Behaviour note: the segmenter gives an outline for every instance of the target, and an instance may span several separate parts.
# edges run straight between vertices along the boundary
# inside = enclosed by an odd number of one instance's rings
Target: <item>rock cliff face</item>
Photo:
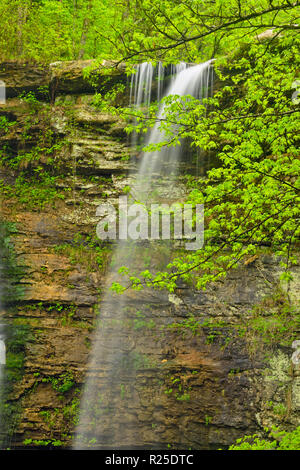
[[[7,354],[5,404],[1,405],[3,446],[14,448],[26,446],[70,447],[78,416],[81,390],[85,380],[94,331],[97,324],[106,270],[113,247],[96,239],[96,207],[108,199],[114,203],[130,181],[129,170],[134,170],[123,124],[114,116],[97,111],[92,105],[93,90],[107,91],[114,83],[127,84],[123,68],[116,69],[111,75],[94,76],[93,85],[83,77],[83,70],[90,62],[70,62],[39,68],[13,63],[1,64],[0,77],[7,85],[7,103],[0,108],[2,157],[0,170],[1,216],[2,284],[7,292],[1,321],[7,328]],[[294,266],[294,278],[287,286],[279,283],[280,264],[269,255],[252,260],[231,273],[225,281],[211,286],[203,293],[181,285],[175,295],[157,292],[154,300],[147,292],[131,294],[132,323],[116,326],[119,316],[117,299],[115,312],[106,313],[106,335],[119,335],[128,341],[128,358],[134,362],[134,392],[130,375],[124,368],[121,384],[112,392],[120,429],[113,429],[110,413],[103,417],[104,430],[101,446],[110,447],[112,435],[118,436],[120,448],[133,441],[138,448],[189,448],[212,449],[230,445],[237,438],[274,424],[292,428],[300,423],[300,372],[291,360],[292,351],[290,342],[285,340],[297,319],[285,313],[287,307],[299,305],[299,266]],[[102,364],[103,376],[110,364]],[[123,422],[128,428],[124,439]],[[136,316],[143,306],[143,317]],[[99,374],[99,391],[103,383]],[[146,246],[144,256],[151,254]],[[120,94],[119,101],[127,100]]]

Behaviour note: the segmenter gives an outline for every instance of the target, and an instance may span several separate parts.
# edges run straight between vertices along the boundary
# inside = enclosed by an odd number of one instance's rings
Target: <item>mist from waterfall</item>
[[[121,266],[128,266],[130,271],[137,274],[144,269],[146,246],[138,240],[122,240],[117,243],[110,268],[107,275],[97,323],[93,338],[89,364],[81,401],[80,413],[73,448],[78,449],[95,448],[132,449],[144,446],[152,448],[151,437],[141,434],[141,424],[145,407],[136,385],[143,380],[140,372],[147,370],[151,377],[156,374],[154,366],[147,362],[147,351],[143,350],[143,338],[138,326],[144,321],[150,323],[160,316],[156,306],[158,295],[149,288],[134,294],[129,290],[121,295],[113,293],[110,289],[112,282],[125,282],[118,272]],[[160,101],[162,96],[177,95],[191,95],[199,99],[206,98],[212,85],[212,73],[211,60],[203,64],[192,66],[182,63],[167,70],[160,64],[155,68],[150,64],[146,63],[139,65],[131,80],[130,102],[132,106],[147,107],[152,99]],[[169,197],[165,190],[177,189],[176,180],[183,151],[181,145],[152,152],[146,152],[141,156],[139,166],[131,192],[135,199],[151,202],[152,192],[158,192],[164,201],[175,198],[172,193]],[[162,250],[151,241],[150,248],[150,259],[151,269],[157,270],[162,262],[165,267],[169,260],[169,249]],[[159,130],[159,120],[147,135],[145,144],[162,142],[166,136]],[[152,340],[152,348],[159,358],[160,353],[159,344]],[[163,104],[158,111],[158,120],[163,114],[164,108]],[[133,145],[137,144],[137,136],[133,136]],[[154,428],[149,430],[150,436],[156,432]]]

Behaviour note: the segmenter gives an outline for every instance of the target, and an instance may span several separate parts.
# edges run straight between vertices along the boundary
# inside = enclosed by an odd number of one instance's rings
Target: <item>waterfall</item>
[[[145,261],[155,269],[162,263],[166,265],[169,259],[169,252],[160,251],[159,243],[157,249],[151,243],[149,256],[146,260],[147,246],[138,241],[120,240],[117,244],[109,272],[108,272],[99,314],[99,318],[92,343],[91,357],[82,397],[79,419],[76,430],[74,445],[74,449],[97,448],[110,449],[160,448],[166,444],[155,429],[149,410],[157,416],[161,411],[159,399],[153,395],[151,388],[157,379],[156,363],[152,363],[147,356],[149,349],[157,364],[163,363],[162,346],[151,337],[151,329],[156,321],[162,321],[157,294],[150,289],[145,289],[137,294],[129,290],[121,295],[114,294],[110,289],[112,282],[120,280],[119,268],[126,265],[133,272],[139,273],[143,269]],[[164,69],[160,63],[155,69],[150,63],[137,66],[136,74],[131,78],[130,103],[135,106],[148,106],[152,98],[160,99],[162,95],[192,95],[196,98],[205,98],[208,94],[212,79],[210,61],[196,66],[188,66],[184,63]],[[182,147],[177,146],[153,152],[145,152],[142,156],[131,192],[137,200],[151,200],[150,193],[158,187],[162,199],[174,198],[166,190],[170,191],[170,176],[176,193],[176,179],[178,172],[178,165],[182,156]],[[163,142],[165,136],[160,130],[158,121],[146,137],[146,144]],[[161,106],[158,115],[158,120],[163,114],[165,106]],[[157,90],[154,89],[153,80],[157,80]],[[147,331],[147,341],[142,336]],[[159,177],[165,175],[161,182]],[[167,80],[168,73],[172,77]]]
[[[180,96],[191,95],[196,98],[203,99],[208,97],[211,87],[212,76],[211,61],[187,68],[185,63],[179,64],[175,69],[174,78],[169,87],[166,93],[167,96],[172,95],[178,95]],[[146,188],[153,191],[154,182],[154,178],[163,174],[163,173],[172,174],[175,179],[178,172],[178,165],[181,159],[183,151],[181,145],[174,147],[163,147],[161,150],[153,152],[146,152],[143,157],[140,167],[137,182],[143,181],[143,192],[145,192],[145,179],[147,182]],[[165,106],[161,106],[157,118],[157,120],[152,130],[147,143],[157,144],[161,142],[165,139],[165,134],[159,130],[160,120],[164,115]]]

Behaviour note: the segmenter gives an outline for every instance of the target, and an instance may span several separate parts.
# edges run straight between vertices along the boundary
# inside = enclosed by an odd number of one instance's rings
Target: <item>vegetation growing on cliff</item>
[[[300,450],[300,427],[297,427],[294,431],[288,432],[284,431],[280,431],[276,429],[271,430],[265,429],[266,437],[265,439],[260,437],[256,434],[238,439],[234,445],[230,446],[229,450],[295,450]]]

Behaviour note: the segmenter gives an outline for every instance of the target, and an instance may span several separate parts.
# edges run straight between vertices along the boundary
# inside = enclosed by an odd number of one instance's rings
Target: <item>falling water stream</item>
[[[168,298],[148,288],[138,292],[128,290],[120,296],[109,289],[113,281],[124,282],[118,273],[120,267],[127,266],[133,272],[139,273],[147,266],[154,270],[164,269],[170,258],[170,245],[151,242],[144,244],[139,241],[122,240],[118,241],[107,277],[91,349],[90,361],[82,397],[79,420],[76,430],[74,449],[97,448],[127,449],[160,447],[165,444],[163,436],[158,437],[154,420],[159,420],[159,413],[163,412],[156,392],[150,388],[157,378],[158,364],[163,363],[163,344],[153,338],[153,325],[164,318],[165,312],[161,306]],[[172,67],[169,81],[167,83],[167,72],[160,63],[157,69],[147,63],[139,65],[131,83],[130,104],[136,106],[146,106],[154,99],[160,100],[163,95],[191,95],[199,99],[207,97],[212,85],[212,72],[211,61],[195,66],[188,66],[184,63]],[[184,158],[182,145],[142,154],[131,192],[137,200],[150,202],[153,194],[158,194],[160,199],[167,201],[182,198],[177,182],[180,162]],[[158,121],[147,135],[145,144],[161,142],[166,138],[159,128],[159,120],[165,110],[163,104],[158,111]],[[137,144],[137,137],[133,138],[133,144]]]

